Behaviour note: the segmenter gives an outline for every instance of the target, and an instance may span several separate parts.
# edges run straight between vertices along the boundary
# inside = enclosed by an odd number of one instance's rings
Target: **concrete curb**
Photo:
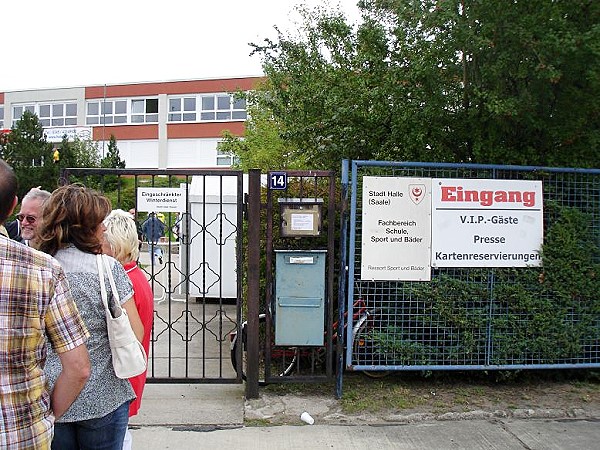
[[[501,419],[600,419],[600,410],[592,409],[586,410],[580,407],[575,407],[566,409],[530,408],[518,408],[510,410],[487,410],[475,409],[468,411],[449,411],[441,413],[421,412],[401,412],[392,414],[388,412],[374,413],[344,414],[339,401],[329,397],[283,395],[281,396],[264,394],[258,399],[245,401],[244,408],[244,418],[245,424],[259,426],[301,424],[300,416],[305,410],[314,418],[316,424],[339,425],[373,425],[406,424],[431,421],[490,420]]]

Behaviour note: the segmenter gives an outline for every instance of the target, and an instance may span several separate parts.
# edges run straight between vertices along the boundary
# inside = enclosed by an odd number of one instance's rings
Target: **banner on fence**
[[[431,276],[430,252],[431,238],[431,178],[422,178],[363,177],[362,242],[361,279],[366,280],[388,280],[429,281]]]
[[[524,267],[541,265],[540,249],[543,242],[543,210],[542,181],[479,179],[439,179],[433,178],[432,186],[432,267]]]
[[[543,241],[543,194],[541,181],[483,179],[465,179],[378,177],[364,176],[363,180],[362,213],[361,280],[430,281],[432,267],[519,267],[540,266],[542,262],[540,252]]]

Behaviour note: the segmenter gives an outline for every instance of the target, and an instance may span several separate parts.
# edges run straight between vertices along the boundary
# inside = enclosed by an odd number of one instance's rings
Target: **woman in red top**
[[[149,351],[149,345],[153,322],[153,293],[150,285],[143,271],[138,267],[137,262],[139,254],[139,244],[137,228],[133,217],[128,212],[118,209],[112,211],[103,222],[106,228],[103,252],[117,259],[123,266],[132,283],[134,292],[134,301],[144,328],[144,334],[142,343],[147,355]],[[130,403],[129,417],[137,414],[141,404],[142,395],[146,380],[147,373],[145,372],[139,376],[129,379],[137,397]],[[127,430],[123,450],[131,448],[131,435]]]

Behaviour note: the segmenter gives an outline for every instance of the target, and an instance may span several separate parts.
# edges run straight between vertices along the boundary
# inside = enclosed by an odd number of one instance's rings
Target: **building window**
[[[196,97],[175,97],[169,99],[169,116],[167,120],[176,122],[185,121],[196,121]]]
[[[15,126],[18,121],[20,120],[23,115],[24,111],[28,111],[34,114],[36,113],[35,109],[35,105],[31,104],[32,105],[19,105],[13,106],[13,113],[12,126]]]
[[[4,106],[2,105],[0,105],[0,130],[3,129],[4,129]]]
[[[231,166],[233,162],[233,158],[231,154],[232,153],[224,152],[222,151],[217,149],[217,158],[216,162],[218,166]]]
[[[227,94],[217,94],[208,96],[206,95],[202,96],[202,104],[201,119],[203,121],[231,121],[233,118],[233,105],[234,103],[231,95]]]
[[[77,103],[56,103],[52,104],[38,104],[38,115],[40,122],[43,127],[73,126],[77,125]]]
[[[168,120],[172,122],[207,121],[229,121],[246,120],[247,116],[245,99],[236,97],[230,94],[205,94],[192,97],[169,97],[169,115]]]
[[[246,107],[246,98],[232,98],[232,120],[246,120],[247,116]]]
[[[77,126],[77,102],[67,102],[65,103],[43,103],[27,105],[17,105],[13,106],[13,125],[22,118],[24,111],[29,111],[37,116],[43,128],[66,126]]]
[[[131,100],[131,123],[158,123],[158,98],[149,98],[147,99],[135,99]]]
[[[101,100],[99,101],[88,101],[86,105],[86,125],[98,125],[127,124],[127,100]]]

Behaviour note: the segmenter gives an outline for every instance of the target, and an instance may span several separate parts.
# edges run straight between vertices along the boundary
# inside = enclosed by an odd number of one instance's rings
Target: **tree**
[[[454,149],[456,160],[475,162],[597,167],[600,126],[600,107],[596,99],[600,91],[600,28],[600,3],[587,0],[548,0],[493,2],[456,0],[452,1],[369,1],[377,12],[395,15],[399,55],[405,55],[412,66],[406,72],[410,77],[411,87],[421,92],[425,107],[434,99],[443,107],[432,112],[430,116],[446,136],[439,136],[435,143],[446,154]]]
[[[53,145],[47,142],[43,129],[36,115],[26,110],[21,117],[11,129],[2,148],[2,158],[14,169],[19,184],[18,195],[20,199],[33,187],[40,186],[46,190],[52,191],[57,187],[59,170],[53,162]]]
[[[339,160],[344,157],[356,159],[373,158],[380,150],[389,114],[387,106],[389,83],[384,83],[385,73],[385,48],[380,45],[383,34],[374,28],[364,28],[364,34],[355,35],[341,13],[325,11],[319,8],[312,11],[302,10],[305,21],[303,30],[304,36],[297,39],[285,35],[279,31],[278,44],[267,40],[265,46],[255,46],[255,51],[263,55],[263,69],[269,80],[265,90],[257,93],[256,107],[270,111],[283,130],[282,136],[291,150],[287,153],[287,164],[291,165],[297,159],[304,160],[307,167],[339,167]],[[366,61],[374,61],[370,68]],[[366,37],[372,40],[367,45]]]
[[[219,150],[237,156],[238,163],[236,164],[240,169],[245,170],[252,168],[259,168],[265,171],[273,169],[300,169],[307,168],[305,159],[299,154],[293,159],[288,156],[292,151],[291,146],[282,137],[285,133],[283,126],[276,121],[272,112],[265,108],[258,108],[255,104],[256,97],[264,89],[259,87],[258,91],[247,93],[248,115],[253,118],[247,124],[243,138],[236,136],[229,132],[224,133],[224,140],[217,145]]]
[[[117,145],[115,136],[111,134],[109,142],[106,156],[102,158],[101,163],[101,167],[108,168],[125,168],[126,165],[124,160],[121,159]]]
[[[263,113],[251,113],[247,126],[258,133],[240,149],[243,155],[251,153],[261,133],[273,133],[257,123],[267,117],[280,132],[286,165],[300,159],[310,167],[338,169],[340,159],[377,159],[598,167],[600,162],[600,101],[600,26],[600,3],[589,0],[540,0],[500,2],[455,0],[364,0],[359,2],[363,15],[362,24],[352,27],[342,15],[319,8],[302,11],[304,22],[297,36],[278,32],[277,40],[254,46],[254,52],[260,54],[268,82],[256,92],[253,108]]]
[[[95,168],[100,167],[100,160],[97,142],[88,139],[82,140],[75,136],[73,141],[69,141],[65,134],[60,146],[60,159],[58,163],[59,168]],[[70,177],[70,182],[81,182],[88,185],[88,187],[96,187],[92,180],[81,179],[76,177]]]
[[[111,134],[106,156],[101,159],[101,167],[106,168],[125,168],[125,161],[121,160],[115,136]],[[106,191],[118,190],[120,185],[120,178],[116,175],[107,175],[103,177],[103,190]]]
[[[82,140],[76,137],[75,137],[73,141],[68,143],[73,156],[74,164],[72,167],[80,167],[84,168],[88,167],[92,168],[96,167],[100,167],[100,158],[99,154],[98,143],[90,139],[86,139]]]

